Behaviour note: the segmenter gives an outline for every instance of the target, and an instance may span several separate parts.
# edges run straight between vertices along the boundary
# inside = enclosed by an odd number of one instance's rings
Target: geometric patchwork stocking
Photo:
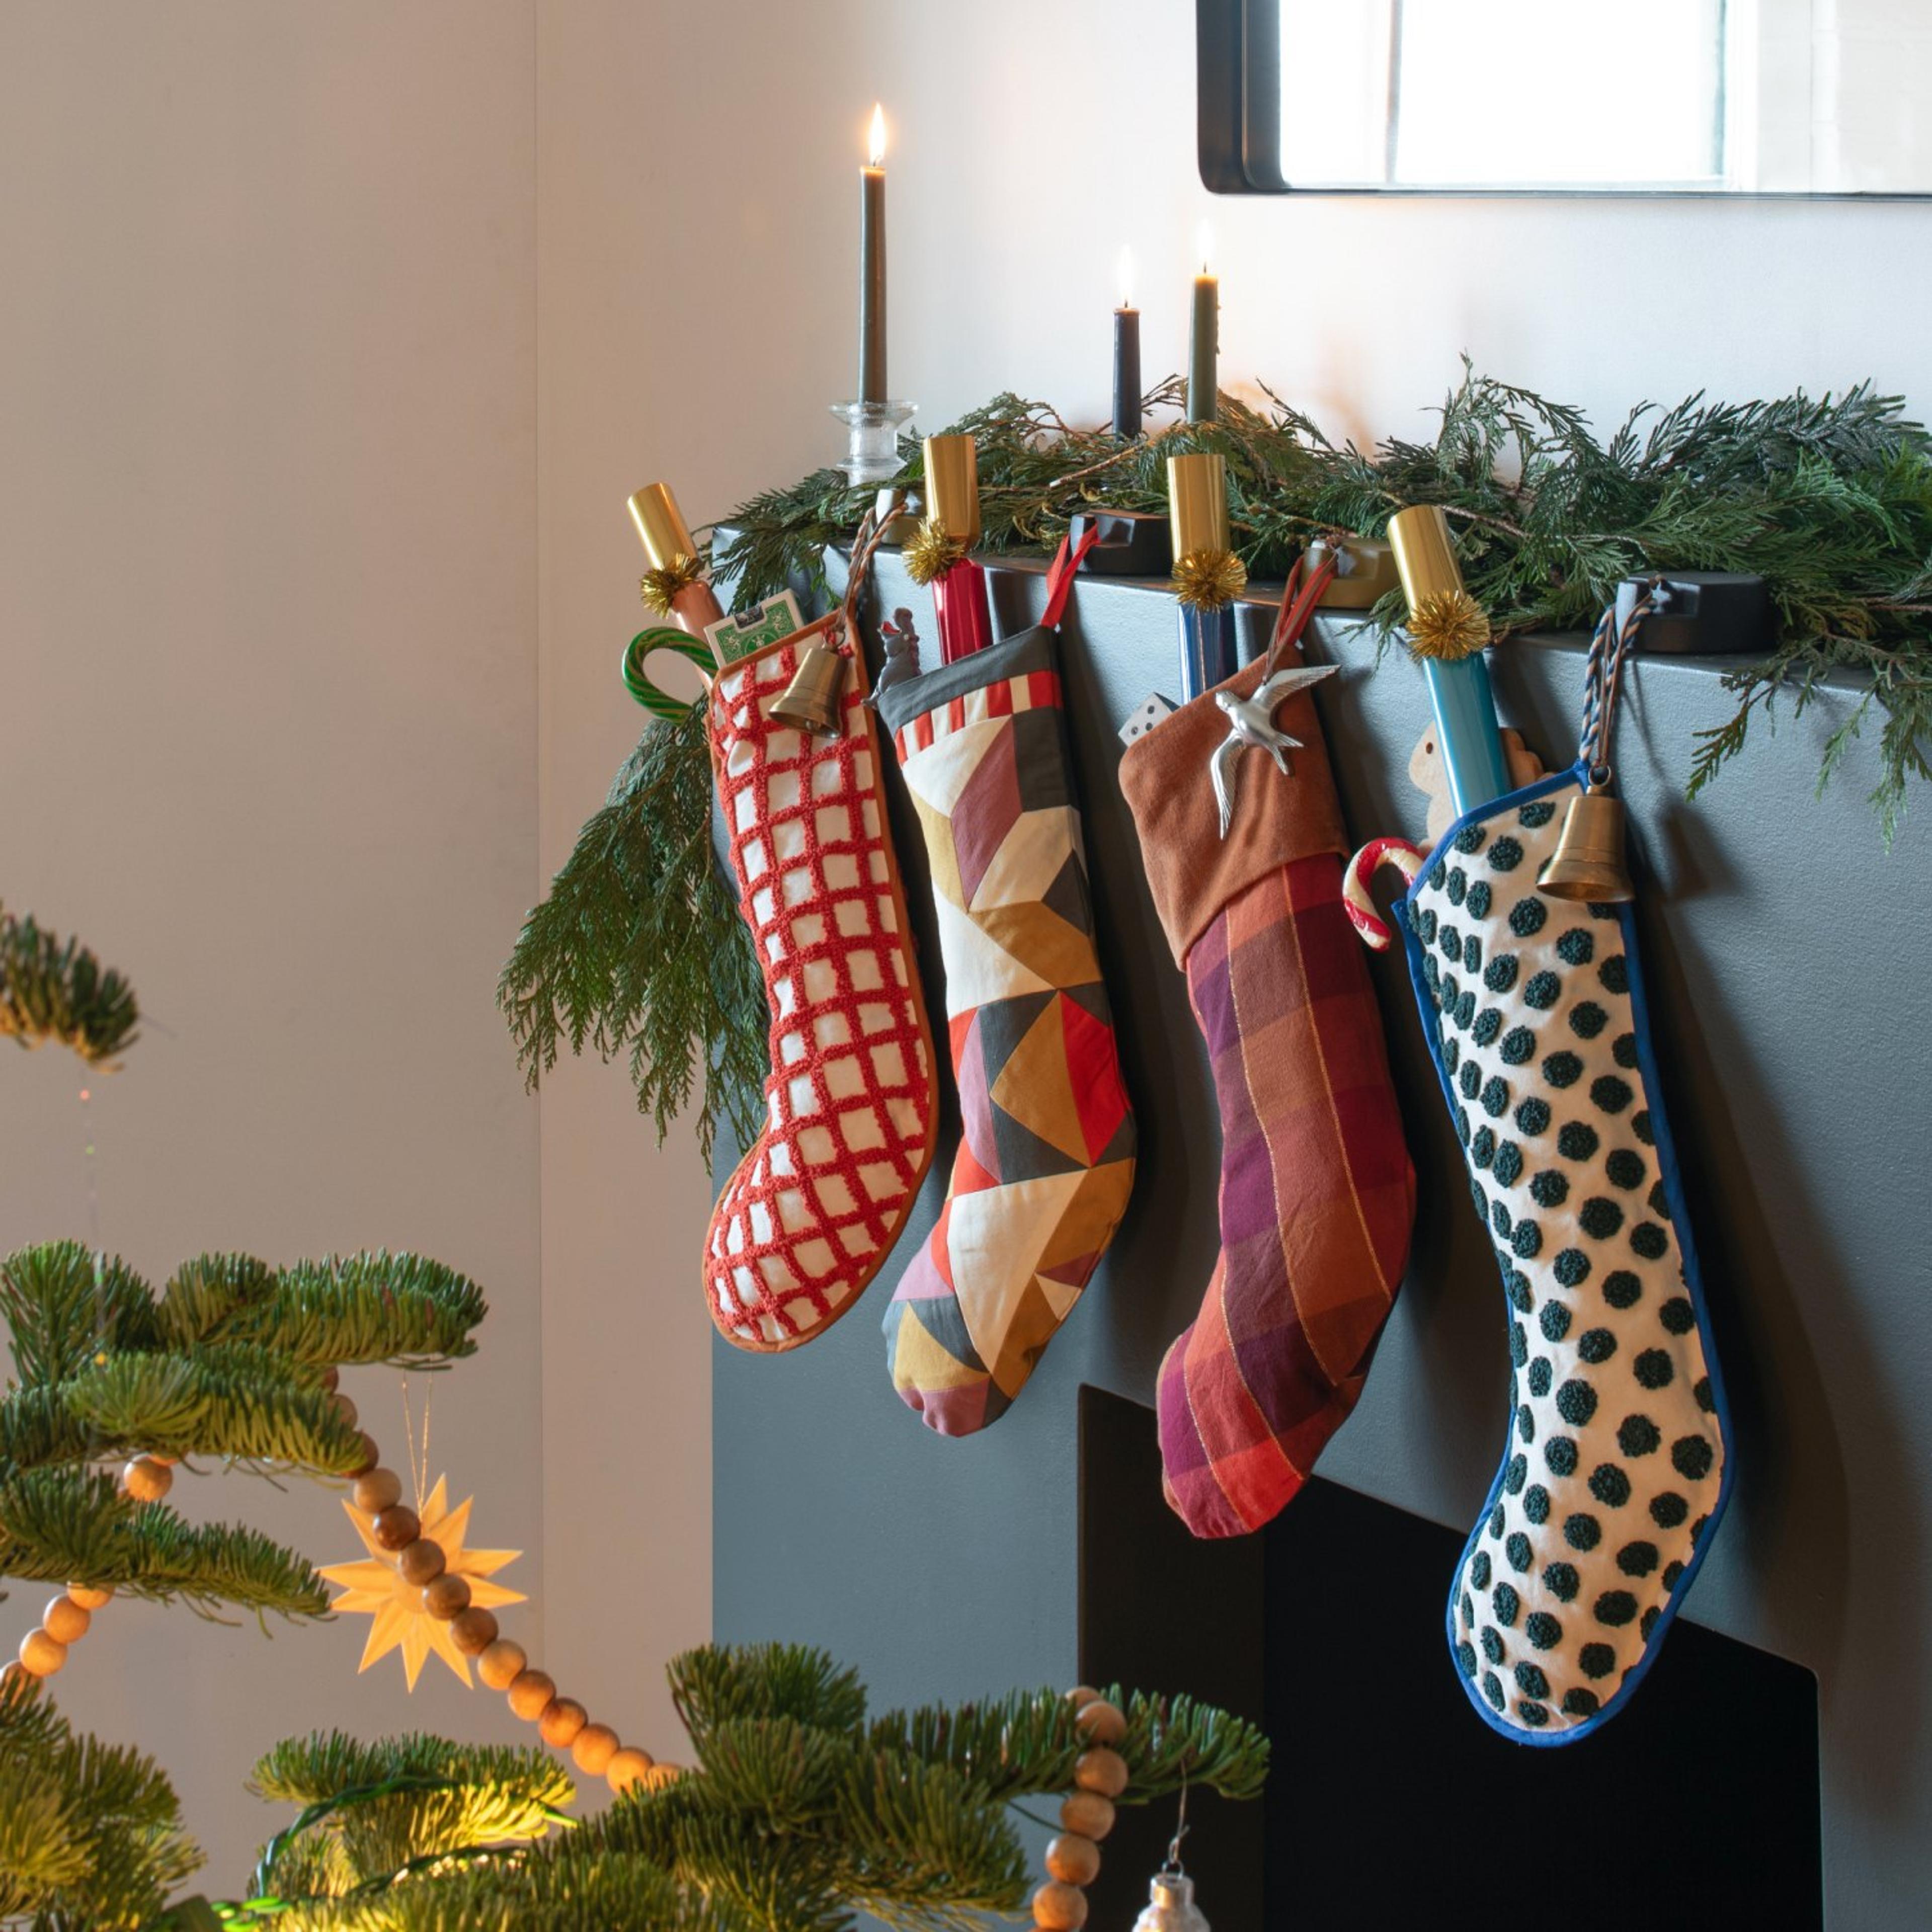
[[[712,764],[743,911],[755,940],[771,1014],[766,1124],[720,1194],[706,1239],[703,1270],[714,1322],[728,1340],[750,1351],[782,1352],[811,1340],[850,1308],[889,1256],[932,1160],[935,1126],[932,1042],[880,790],[880,760],[872,717],[849,658],[836,733],[811,736],[770,718],[807,646],[836,642],[840,621],[834,617],[732,663],[716,676],[708,710]]]
[[[1221,1124],[1220,1251],[1197,1319],[1169,1349],[1158,1378],[1157,1414],[1166,1496],[1196,1536],[1237,1535],[1262,1527],[1292,1500],[1357,1400],[1402,1274],[1414,1215],[1414,1187],[1372,988],[1342,902],[1341,817],[1312,699],[1304,689],[1279,709],[1281,727],[1302,742],[1285,775],[1257,749],[1242,754],[1231,827],[1222,837],[1208,761],[1228,731],[1213,692],[1191,700],[1130,746],[1120,764],[1120,785],[1136,820],[1152,896],[1210,1054]],[[1257,661],[1218,689],[1251,698],[1265,668]]]
[[[1520,1742],[1560,1744],[1586,1736],[1621,1708],[1646,1671],[1706,1552],[1730,1487],[1725,1406],[1658,1082],[1628,905],[1582,904],[1539,894],[1535,884],[1580,783],[1580,766],[1485,806],[1454,826],[1398,908],[1426,1033],[1504,1278],[1514,1376],[1503,1462],[1457,1570],[1448,1609],[1448,1637],[1468,1695],[1492,1727]]]
[[[1078,814],[1071,791],[1054,630],[1042,626],[884,690],[878,701],[925,832],[946,978],[950,1046],[963,1128],[944,1207],[930,1238],[899,1283],[884,1320],[892,1381],[904,1400],[940,1433],[962,1436],[988,1426],[1010,1406],[1093,1273],[1125,1210],[1133,1178],[1134,1124],[1118,1064],[1112,1019],[1096,957]]]

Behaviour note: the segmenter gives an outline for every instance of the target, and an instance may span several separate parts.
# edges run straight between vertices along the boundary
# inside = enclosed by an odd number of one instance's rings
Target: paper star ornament
[[[373,1622],[358,1670],[365,1671],[394,1648],[402,1653],[408,1688],[412,1692],[424,1664],[431,1652],[441,1658],[467,1687],[472,1683],[467,1660],[454,1646],[449,1624],[430,1617],[422,1606],[422,1589],[406,1582],[399,1573],[394,1556],[383,1550],[374,1534],[373,1518],[345,1499],[344,1506],[368,1552],[368,1558],[322,1568],[317,1574],[344,1591],[331,1605],[334,1612],[370,1615]],[[526,1600],[522,1594],[488,1580],[522,1553],[518,1551],[469,1550],[464,1543],[473,1498],[466,1499],[453,1510],[448,1507],[446,1479],[440,1478],[419,1511],[422,1537],[435,1542],[445,1553],[445,1573],[462,1576],[470,1586],[472,1605],[490,1609]]]

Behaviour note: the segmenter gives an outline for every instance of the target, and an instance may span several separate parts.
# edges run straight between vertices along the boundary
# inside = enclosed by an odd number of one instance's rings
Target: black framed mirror
[[[1906,198],[1932,196],[1932,5],[1922,0],[1196,0],[1199,154],[1203,182],[1215,192]]]

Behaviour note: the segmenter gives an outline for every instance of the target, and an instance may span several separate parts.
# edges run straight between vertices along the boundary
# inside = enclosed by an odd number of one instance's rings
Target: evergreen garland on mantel
[[[1784,691],[1801,712],[1828,674],[1849,669],[1870,680],[1826,746],[1821,790],[1878,706],[1883,718],[1873,800],[1888,844],[1897,833],[1911,781],[1932,773],[1932,436],[1867,382],[1840,395],[1726,404],[1694,396],[1666,411],[1641,405],[1603,442],[1578,410],[1474,373],[1466,362],[1432,442],[1339,446],[1271,392],[1264,411],[1224,394],[1214,424],[1174,422],[1132,443],[1070,424],[1047,405],[1003,394],[952,426],[976,436],[985,550],[1049,550],[1076,512],[1092,507],[1165,512],[1166,458],[1192,448],[1218,449],[1226,458],[1235,544],[1252,579],[1282,579],[1312,536],[1329,531],[1379,537],[1394,512],[1411,503],[1442,503],[1457,532],[1466,580],[1503,637],[1532,629],[1588,630],[1624,576],[1673,568],[1756,572],[1768,580],[1780,629],[1770,657],[1726,675],[1738,709],[1694,746],[1688,778],[1693,796],[1744,748],[1752,718]],[[663,1132],[700,1086],[698,1132],[706,1155],[717,1124],[743,1138],[755,1121],[765,1058],[764,1004],[749,941],[713,862],[708,835],[710,776],[700,713],[675,724],[655,722],[516,944],[499,993],[532,1085],[562,1046],[629,1056],[640,1104]],[[754,498],[722,520],[712,566],[743,610],[790,580],[824,584],[826,549],[846,544],[874,496],[829,468]],[[1150,394],[1148,407],[1181,409],[1185,386],[1172,377]],[[922,446],[906,438],[902,482],[920,484]],[[1394,597],[1371,614],[1388,632],[1404,614]]]
[[[1235,546],[1252,580],[1280,580],[1312,536],[1330,530],[1379,538],[1393,512],[1409,504],[1442,503],[1458,533],[1466,580],[1502,638],[1530,629],[1589,630],[1622,578],[1654,570],[1701,569],[1761,574],[1769,584],[1780,633],[1772,656],[1726,676],[1738,707],[1725,725],[1700,736],[1688,776],[1692,796],[1744,747],[1753,714],[1786,688],[1802,711],[1824,675],[1843,668],[1867,673],[1871,686],[1828,742],[1819,784],[1828,779],[1876,703],[1885,714],[1874,801],[1889,842],[1904,811],[1909,779],[1932,775],[1932,437],[1866,382],[1842,394],[1728,404],[1695,395],[1666,411],[1641,404],[1602,442],[1578,410],[1474,373],[1466,360],[1432,442],[1388,439],[1372,452],[1332,442],[1310,418],[1272,394],[1264,412],[1223,393],[1214,424],[1173,424],[1132,443],[1068,424],[1047,405],[1003,394],[951,426],[976,436],[985,550],[1051,548],[1074,513],[1094,506],[1165,512],[1166,458],[1191,449],[1217,449],[1226,458]],[[723,520],[735,532],[712,558],[745,603],[769,594],[794,574],[818,577],[825,546],[845,541],[872,496],[827,469],[752,500]],[[1185,386],[1174,376],[1150,394],[1149,407],[1182,406]],[[920,482],[921,448],[908,439],[904,482]],[[1399,598],[1372,614],[1387,629],[1401,620]]]

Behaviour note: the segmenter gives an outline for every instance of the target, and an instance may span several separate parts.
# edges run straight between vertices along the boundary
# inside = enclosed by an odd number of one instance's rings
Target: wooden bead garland
[[[545,1672],[530,1667],[524,1647],[501,1636],[494,1612],[471,1603],[470,1586],[463,1576],[447,1572],[446,1553],[434,1539],[423,1537],[418,1512],[402,1502],[403,1484],[397,1473],[380,1465],[379,1447],[367,1432],[358,1431],[359,1460],[352,1472],[355,1507],[373,1519],[372,1533],[381,1549],[395,1556],[398,1572],[412,1587],[422,1587],[428,1614],[450,1624],[452,1638],[461,1654],[476,1658],[478,1678],[487,1688],[505,1692],[513,1713],[537,1724],[544,1742],[558,1750],[568,1749],[578,1767],[588,1775],[602,1775],[618,1794],[641,1784],[664,1785],[682,1774],[678,1766],[660,1764],[642,1749],[624,1746],[611,1726],[590,1720],[581,1702],[557,1696],[554,1681]],[[18,1662],[6,1668],[44,1679],[63,1668],[69,1645],[87,1633],[94,1613],[112,1599],[113,1587],[74,1583],[48,1603],[41,1623],[21,1642]],[[173,1457],[146,1454],[130,1459],[122,1472],[119,1486],[136,1502],[159,1502],[172,1489]],[[338,1393],[339,1371],[330,1367],[321,1379],[345,1421],[353,1427],[359,1420],[353,1402]]]
[[[144,1455],[129,1461],[122,1473],[120,1486],[128,1496],[139,1503],[150,1504],[160,1502],[169,1492],[173,1480],[172,1468],[167,1460]]]
[[[1088,1902],[1084,1889],[1099,1874],[1101,1862],[1099,1844],[1112,1829],[1117,1816],[1114,1802],[1130,1780],[1126,1762],[1113,1748],[1126,1736],[1126,1720],[1120,1709],[1084,1684],[1068,1693],[1066,1701],[1076,1709],[1076,1728],[1088,1746],[1076,1762],[1075,1790],[1063,1800],[1059,1817],[1064,1830],[1049,1843],[1044,1857],[1048,1880],[1034,1892],[1030,1901],[1034,1923],[1040,1932],[1077,1932],[1088,1923]]]
[[[51,1599],[44,1611],[40,1626],[23,1639],[14,1667],[33,1677],[44,1678],[56,1673],[65,1664],[68,1647],[88,1632],[94,1611],[106,1605],[113,1594],[110,1587],[70,1584],[64,1592]]]
[[[441,1547],[433,1538],[420,1537],[398,1553],[398,1569],[405,1581],[415,1587],[426,1588],[442,1575],[447,1560]]]

